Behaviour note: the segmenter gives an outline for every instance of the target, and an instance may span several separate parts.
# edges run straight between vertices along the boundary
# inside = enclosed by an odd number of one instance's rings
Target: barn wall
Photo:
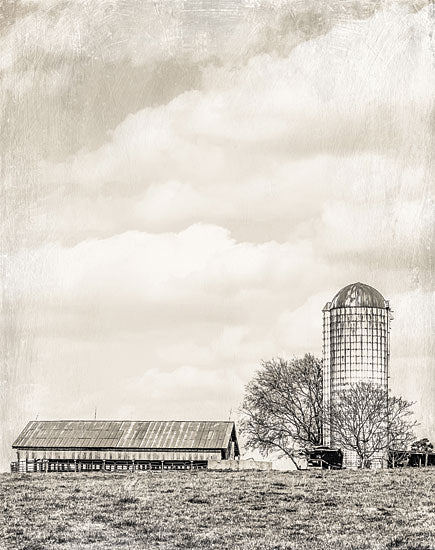
[[[155,460],[159,461],[170,460],[202,461],[213,460],[221,460],[221,453],[216,451],[205,452],[181,451],[162,451],[158,452],[142,451],[120,451],[78,450],[44,450],[30,449],[28,450],[22,450],[18,451],[18,460],[44,459],[105,460]]]

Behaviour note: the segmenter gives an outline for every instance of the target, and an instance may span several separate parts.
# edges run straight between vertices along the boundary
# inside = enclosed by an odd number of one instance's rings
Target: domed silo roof
[[[336,294],[331,303],[331,308],[350,307],[374,307],[383,308],[388,307],[388,303],[384,298],[379,291],[368,285],[358,282],[346,286]]]

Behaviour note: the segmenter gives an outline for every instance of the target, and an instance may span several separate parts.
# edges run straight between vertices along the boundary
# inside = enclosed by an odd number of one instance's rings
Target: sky
[[[245,385],[265,359],[321,353],[322,308],[344,285],[359,281],[378,288],[394,309],[391,337],[390,383],[392,392],[414,402],[419,435],[435,439],[435,375],[433,250],[435,225],[434,193],[435,71],[434,7],[423,1],[335,0],[175,0],[171,1],[101,0],[5,0],[0,7],[0,176],[1,370],[0,374],[1,468],[6,470],[13,455],[10,445],[27,422],[33,419],[188,419],[237,419]]]

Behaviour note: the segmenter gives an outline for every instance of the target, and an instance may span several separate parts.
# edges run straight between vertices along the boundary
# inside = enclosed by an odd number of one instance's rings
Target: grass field
[[[435,468],[378,471],[272,472],[154,472],[115,474],[1,474],[0,541],[1,549],[28,550],[60,549],[64,550],[125,548],[130,550],[149,549],[326,549],[435,549]]]

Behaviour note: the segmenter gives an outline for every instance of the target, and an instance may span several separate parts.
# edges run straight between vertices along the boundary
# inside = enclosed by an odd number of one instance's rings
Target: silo
[[[388,376],[390,341],[390,323],[392,318],[389,303],[378,291],[370,286],[358,282],[349,285],[340,290],[331,301],[326,304],[323,310],[323,356],[324,364],[323,397],[324,405],[337,404],[338,392],[347,388],[352,384],[362,382],[373,383],[388,391]],[[354,467],[358,466],[358,459],[355,452],[344,450],[343,466]],[[326,428],[324,432],[324,443],[332,447],[336,446],[333,430]],[[383,453],[379,453],[373,457],[374,465],[382,463]]]

